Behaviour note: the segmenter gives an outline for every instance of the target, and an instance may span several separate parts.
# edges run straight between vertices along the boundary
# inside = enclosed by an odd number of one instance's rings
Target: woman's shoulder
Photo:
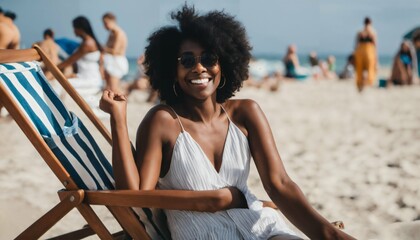
[[[177,116],[173,109],[169,106],[164,104],[158,104],[150,109],[147,113],[144,119],[147,120],[162,124],[166,124],[172,122],[176,120]]]
[[[82,41],[81,45],[81,49],[86,52],[92,52],[98,50],[97,47],[96,43],[94,39],[90,37],[88,37],[83,41]]]
[[[248,119],[249,117],[259,113],[260,112],[260,108],[259,104],[255,101],[251,99],[233,99],[235,100],[230,100],[226,101],[225,106],[226,110],[233,120],[239,120],[239,121]]]
[[[137,131],[137,135],[145,133],[152,132],[161,136],[163,141],[166,141],[172,139],[178,135],[181,130],[180,124],[177,119],[177,116],[173,110],[167,105],[160,104],[151,108],[147,113],[141,122],[139,126]]]
[[[249,99],[229,99],[231,100],[227,100],[224,105],[227,107],[237,110],[241,111],[242,110],[247,107],[250,107],[258,105],[258,104],[255,100]]]

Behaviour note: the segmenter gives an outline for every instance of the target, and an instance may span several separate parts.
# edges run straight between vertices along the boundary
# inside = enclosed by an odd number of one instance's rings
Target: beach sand
[[[368,88],[359,95],[352,81],[309,81],[302,82],[283,82],[278,92],[268,92],[262,89],[245,88],[237,94],[236,98],[251,98],[258,102],[268,118],[281,156],[288,173],[299,186],[315,208],[330,221],[340,220],[344,222],[347,232],[359,239],[417,239],[420,235],[420,167],[420,86],[404,87],[393,87],[388,89]],[[13,121],[1,121],[0,126],[0,199],[0,239],[11,239],[58,202],[56,191],[62,188],[61,185],[26,138]],[[135,132],[138,124],[152,105],[145,103],[146,93],[136,92],[129,99],[128,119],[131,139],[135,141]],[[43,237],[53,236],[66,230],[83,226],[85,222],[76,211],[73,211]],[[253,166],[249,179],[251,190],[262,199],[268,199],[261,185],[257,172]],[[104,208],[95,208],[105,219],[106,224],[113,230],[119,227]],[[109,155],[110,149],[102,139],[100,143]],[[104,123],[108,126],[108,119],[103,119]]]

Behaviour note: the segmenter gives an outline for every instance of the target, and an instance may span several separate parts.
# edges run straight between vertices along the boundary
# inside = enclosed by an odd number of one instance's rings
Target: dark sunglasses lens
[[[195,57],[193,55],[189,54],[186,54],[182,55],[180,59],[180,63],[186,68],[192,68],[195,64]]]
[[[201,57],[201,64],[205,67],[212,67],[216,65],[218,59],[216,55],[211,53],[204,53]]]

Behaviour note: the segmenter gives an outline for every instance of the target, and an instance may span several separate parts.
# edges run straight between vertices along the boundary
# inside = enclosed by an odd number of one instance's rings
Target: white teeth
[[[207,78],[203,78],[205,79],[197,79],[191,80],[191,83],[196,84],[201,84],[209,82],[209,79]]]

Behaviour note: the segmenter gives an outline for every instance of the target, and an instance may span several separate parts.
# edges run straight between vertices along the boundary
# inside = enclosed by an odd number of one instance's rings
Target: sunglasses
[[[186,52],[188,53],[184,53],[177,59],[184,68],[191,68],[195,66],[199,61],[203,67],[209,68],[212,67],[216,65],[218,61],[218,57],[216,54],[208,52],[204,52],[201,56],[194,56],[194,54],[190,52]]]

